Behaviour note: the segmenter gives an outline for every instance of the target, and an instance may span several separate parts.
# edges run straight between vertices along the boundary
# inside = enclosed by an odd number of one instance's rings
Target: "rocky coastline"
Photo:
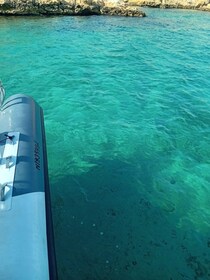
[[[210,11],[210,0],[0,0],[0,15],[73,15],[77,16],[98,15],[109,15],[139,17],[146,17],[145,13],[139,8],[143,7],[168,8],[193,9],[206,11]]]
[[[137,5],[132,5],[126,4],[121,1],[111,1],[111,2],[100,0],[0,0],[0,15],[69,15],[76,16],[99,15],[114,15],[138,17],[144,17],[145,13],[141,11]]]
[[[158,8],[162,8],[181,9],[189,9],[205,11],[210,11],[210,0],[126,0],[124,1],[128,1],[129,5],[145,6],[149,7]]]

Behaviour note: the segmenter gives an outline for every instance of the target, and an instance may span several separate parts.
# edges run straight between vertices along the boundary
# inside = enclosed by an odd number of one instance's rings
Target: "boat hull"
[[[30,97],[18,94],[11,97],[5,101],[1,109],[0,116],[0,149],[1,161],[0,166],[1,170],[0,179],[1,192],[0,199],[0,275],[2,280],[6,279],[11,280],[34,280],[57,279],[53,234],[48,175],[46,145],[44,127],[43,112],[40,106]]]

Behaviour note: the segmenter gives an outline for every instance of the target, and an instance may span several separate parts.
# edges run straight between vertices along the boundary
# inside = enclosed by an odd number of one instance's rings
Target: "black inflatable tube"
[[[46,218],[47,236],[48,250],[48,254],[49,272],[50,280],[56,280],[58,279],[57,270],[56,258],[55,249],[54,236],[53,223],[52,216],[51,203],[50,188],[49,184],[48,167],[47,153],[46,142],[45,131],[44,120],[44,116],[42,108],[40,108],[40,116],[42,131],[43,150],[44,170],[45,190],[45,196],[46,214]]]

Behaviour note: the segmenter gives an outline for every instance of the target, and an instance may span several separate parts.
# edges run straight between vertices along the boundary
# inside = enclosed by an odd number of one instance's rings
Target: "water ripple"
[[[210,43],[209,39],[210,31],[209,14],[194,11],[164,10],[146,10],[148,17],[144,19],[113,17],[54,17],[46,18],[32,17],[28,18],[0,17],[0,42],[0,77],[3,81],[9,94],[20,92],[32,95],[44,108],[48,147],[50,176],[53,195],[53,206],[60,279],[138,279],[142,275],[141,279],[188,279],[199,278],[197,266],[202,270],[203,279],[207,279],[209,274],[209,248],[206,248],[210,216],[208,198],[210,194],[210,142],[210,99],[209,95],[210,81]],[[80,254],[75,244],[80,244]],[[163,263],[172,260],[168,266]]]

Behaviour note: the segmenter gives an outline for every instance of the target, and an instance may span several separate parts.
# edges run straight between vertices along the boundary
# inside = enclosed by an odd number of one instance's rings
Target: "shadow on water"
[[[177,228],[175,219],[171,213],[166,213],[151,201],[153,176],[155,171],[145,159],[139,165],[117,160],[99,160],[90,171],[76,176],[67,175],[50,184],[53,190],[53,206],[56,246],[58,265],[59,279],[86,280],[153,280],[166,279],[170,280],[189,279],[207,279],[210,268],[205,265],[209,253],[204,250],[202,257],[198,256],[199,252],[195,249],[197,245],[193,246],[194,238],[189,231],[185,232]]]

